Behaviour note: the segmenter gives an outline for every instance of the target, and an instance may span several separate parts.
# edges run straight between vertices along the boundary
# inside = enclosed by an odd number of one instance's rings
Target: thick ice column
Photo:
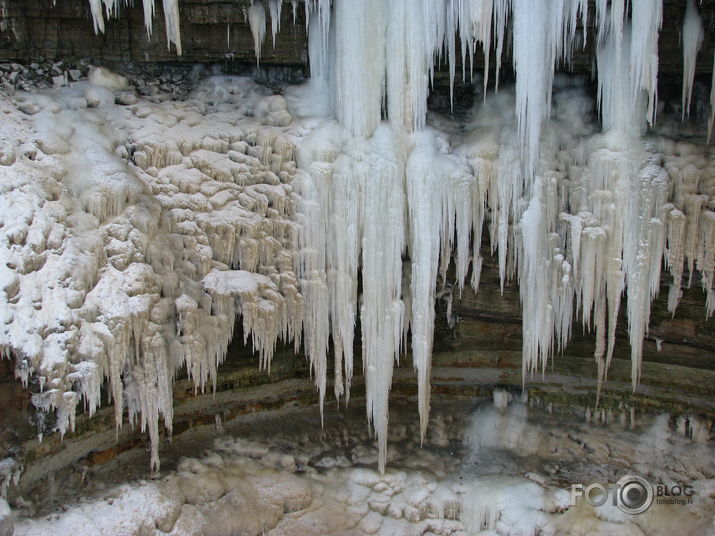
[[[443,12],[436,11],[435,3],[426,1],[414,2],[407,0],[396,0],[388,3],[388,20],[386,65],[387,71],[386,90],[388,113],[391,122],[395,129],[418,130],[423,128],[425,123],[429,80],[434,51],[437,46],[432,40],[435,36],[428,28],[436,22],[427,17],[440,17]]]
[[[598,104],[602,119],[604,132],[616,131],[632,137],[639,137],[645,133],[646,126],[645,117],[645,98],[642,92],[638,91],[635,102],[631,100],[631,72],[629,65],[632,32],[629,24],[621,30],[613,27],[608,33],[602,46],[598,49],[596,54],[598,70]]]
[[[553,77],[554,52],[549,41],[549,2],[545,0],[514,0],[513,5],[514,24],[513,35],[514,43],[513,47],[514,67],[516,74],[516,112],[521,152],[524,163],[524,172],[530,179],[536,171],[539,155],[539,141],[542,122],[548,115],[550,110],[551,88]]]
[[[304,300],[303,323],[303,339],[306,353],[310,361],[319,393],[321,417],[327,382],[327,353],[329,341],[329,297],[326,274],[326,235],[329,207],[331,164],[319,161],[310,164],[306,172],[297,173],[293,183],[300,200],[298,210],[300,217],[299,250],[297,271]]]
[[[662,0],[631,0],[632,30],[630,54],[631,100],[634,104],[640,97],[641,90],[646,93],[648,105],[646,117],[648,124],[652,125],[655,121],[657,98],[658,54],[658,37],[662,22]]]
[[[404,314],[404,304],[401,299],[402,275],[402,255],[405,249],[405,216],[404,163],[395,134],[388,126],[382,125],[376,130],[370,143],[369,168],[365,177],[361,202],[362,228],[362,270],[363,292],[360,314],[362,330],[363,356],[368,417],[372,422],[378,441],[380,472],[384,471],[386,459],[389,391],[391,386],[394,363],[399,356]]]
[[[360,234],[361,230],[360,205],[362,179],[368,171],[364,163],[357,163],[347,155],[341,155],[335,162],[330,199],[329,233],[330,241],[327,253],[328,269],[327,273],[330,297],[331,332],[335,357],[334,393],[337,399],[344,395],[346,404],[349,402],[351,382],[353,374],[353,351],[358,299],[357,288],[361,241]]]
[[[385,45],[386,41],[385,26],[386,0],[366,0],[359,2],[348,0],[336,0],[334,7],[335,33],[336,37],[335,80],[335,111],[337,119],[349,133],[355,136],[370,136],[381,120],[382,98],[385,79]]]
[[[457,233],[458,284],[463,285],[469,260],[469,236],[472,226],[471,188],[475,186],[473,177],[461,160],[439,153],[434,135],[431,131],[412,134],[413,147],[407,161],[406,174],[409,221],[409,248],[411,263],[411,282],[410,286],[411,304],[410,326],[412,334],[412,349],[413,361],[418,377],[418,397],[421,438],[425,435],[429,414],[431,360],[435,314],[435,292],[441,253],[449,258],[454,234]]]

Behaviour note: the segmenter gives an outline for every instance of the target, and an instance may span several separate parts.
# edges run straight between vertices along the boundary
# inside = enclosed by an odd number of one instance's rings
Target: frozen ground
[[[504,392],[496,393],[493,401],[435,400],[426,443],[419,447],[419,421],[412,410],[412,400],[392,404],[388,469],[383,476],[374,469],[378,454],[374,440],[370,438],[360,408],[326,416],[326,429],[320,429],[316,408],[282,410],[277,413],[243,417],[224,425],[228,434],[203,432],[203,436],[176,446],[186,456],[165,463],[173,467],[152,479],[124,482],[116,467],[86,474],[76,486],[62,484],[36,498],[39,503],[17,510],[15,514],[46,513],[16,520],[16,536],[68,534],[155,535],[348,535],[597,534],[715,534],[715,468],[712,444],[697,435],[698,422],[669,422],[667,415],[656,418],[643,416],[637,425],[626,412],[604,412],[604,422],[588,422],[580,415],[552,413]],[[624,474],[636,472],[654,483],[690,485],[694,491],[692,505],[654,505],[643,514],[627,515],[609,503],[596,509],[580,499],[572,506],[570,486],[574,483],[614,483]],[[53,499],[59,500],[62,510],[47,510]]]

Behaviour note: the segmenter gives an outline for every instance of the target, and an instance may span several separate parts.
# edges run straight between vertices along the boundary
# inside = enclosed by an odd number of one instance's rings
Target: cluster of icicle
[[[105,32],[105,19],[118,15],[120,8],[133,4],[135,0],[88,0],[89,2],[95,33]],[[164,13],[166,30],[167,45],[170,49],[172,42],[176,48],[177,55],[182,55],[179,8],[179,0],[162,0],[162,5]],[[155,0],[142,0],[145,27],[147,32],[148,37],[151,37],[153,28],[153,18],[155,14]],[[56,0],[52,1],[56,4]]]
[[[603,134],[560,124],[567,137],[544,127],[552,113],[552,91],[557,63],[569,60],[576,45],[584,46],[587,34],[577,35],[577,26],[587,27],[588,3],[584,0],[510,0],[448,2],[313,0],[309,6],[310,51],[313,91],[325,90],[337,122],[314,131],[299,144],[296,189],[302,197],[299,277],[305,300],[304,337],[323,401],[326,385],[328,341],[332,338],[335,351],[335,395],[349,397],[354,326],[360,310],[368,418],[375,428],[384,469],[389,392],[393,368],[410,332],[414,366],[418,377],[419,410],[422,435],[428,422],[435,294],[438,274],[444,276],[454,250],[458,288],[464,284],[472,263],[472,286],[479,286],[481,229],[488,213],[492,249],[497,249],[502,282],[517,274],[523,303],[523,375],[545,369],[548,358],[568,343],[574,311],[580,311],[585,328],[596,327],[599,392],[613,353],[616,323],[623,290],[627,290],[633,386],[639,382],[642,343],[647,331],[651,301],[659,290],[663,257],[675,279],[668,306],[674,311],[678,301],[685,256],[693,274],[697,264],[708,296],[708,315],[713,311],[712,201],[697,191],[706,189],[704,168],[692,167],[689,180],[670,175],[655,147],[640,140],[648,124],[654,123],[657,99],[658,35],[662,20],[662,2],[649,0],[626,1],[596,2],[599,102],[603,123]],[[515,126],[484,119],[485,128],[470,135],[472,140],[453,151],[447,140],[426,126],[426,101],[435,63],[446,54],[453,82],[458,46],[467,65],[480,45],[487,55],[494,43],[499,63],[509,16],[513,18],[514,67],[517,72]],[[691,1],[685,21],[684,50],[684,104],[689,105],[702,22]],[[670,184],[682,185],[683,194],[669,200]],[[359,266],[363,290],[358,299]]]
[[[642,142],[641,136],[654,121],[657,107],[658,37],[662,21],[662,0],[597,0],[592,14],[587,0],[363,0],[306,0],[313,91],[324,93],[337,122],[327,122],[299,141],[294,189],[300,196],[298,216],[301,225],[297,269],[303,301],[303,338],[323,403],[327,386],[329,344],[332,339],[335,357],[335,395],[349,397],[353,366],[354,330],[359,309],[368,414],[378,437],[381,471],[385,464],[389,393],[393,367],[409,337],[417,374],[421,431],[424,437],[429,415],[431,353],[437,276],[444,278],[454,251],[458,287],[463,288],[471,267],[471,286],[479,287],[481,230],[486,218],[493,250],[497,250],[501,280],[518,277],[523,306],[523,375],[545,369],[548,358],[568,343],[574,312],[580,312],[585,327],[596,329],[599,391],[613,353],[617,317],[624,289],[628,296],[627,316],[631,344],[634,388],[638,384],[643,340],[647,332],[651,302],[660,287],[662,258],[673,276],[668,309],[676,309],[686,263],[692,280],[696,267],[708,296],[707,313],[714,311],[715,223],[707,163],[690,164],[687,148]],[[482,114],[465,143],[453,150],[446,137],[426,126],[427,98],[435,64],[446,58],[453,84],[460,51],[466,77],[478,46],[487,60],[495,49],[497,77],[510,23],[516,79],[514,122]],[[585,27],[593,14],[597,31],[598,100],[604,131],[596,135],[586,126],[559,124],[568,137],[550,126],[555,70],[560,61],[568,63],[575,48],[586,45]],[[683,32],[683,105],[687,113],[704,25],[692,0],[688,5]],[[279,26],[282,1],[254,2],[247,12],[258,60],[270,11],[274,39]],[[242,284],[208,278],[217,296],[230,295]],[[97,28],[101,29],[102,12],[99,0],[92,2]],[[168,27],[178,50],[178,17]],[[102,1],[108,14],[117,9],[117,2]],[[176,2],[165,1],[165,13],[175,13]],[[145,0],[145,13],[152,14],[153,3]],[[492,97],[497,108],[504,99]]]

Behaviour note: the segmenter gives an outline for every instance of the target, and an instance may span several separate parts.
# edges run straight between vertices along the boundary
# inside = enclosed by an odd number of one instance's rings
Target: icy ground
[[[186,455],[156,479],[122,482],[121,457],[112,467],[56,483],[39,500],[62,505],[62,510],[33,516],[29,503],[14,527],[16,536],[68,534],[85,535],[276,535],[444,535],[611,534],[616,535],[715,534],[715,451],[697,432],[698,422],[670,422],[667,415],[632,422],[627,412],[609,411],[600,422],[577,415],[547,411],[506,392],[496,392],[493,401],[471,402],[438,398],[434,403],[426,446],[419,448],[419,424],[410,401],[392,403],[389,468],[383,476],[374,469],[378,453],[359,408],[326,416],[326,426],[322,431],[315,419],[316,408],[282,410],[276,413],[242,417],[224,425],[229,435],[204,431],[204,440],[175,446]],[[595,509],[581,500],[571,507],[570,483],[615,482],[621,475],[635,471],[655,483],[688,483],[695,491],[693,505],[654,505],[644,514],[629,516],[608,503]],[[137,467],[129,458],[123,463]],[[38,506],[47,513],[47,503]]]

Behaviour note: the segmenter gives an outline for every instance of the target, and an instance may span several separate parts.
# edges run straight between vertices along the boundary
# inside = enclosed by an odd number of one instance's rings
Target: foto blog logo
[[[577,498],[582,497],[593,507],[598,507],[604,505],[611,498],[612,504],[625,513],[633,515],[640,514],[649,509],[655,500],[659,504],[692,504],[693,488],[688,485],[673,485],[669,486],[663,484],[653,485],[643,477],[631,474],[623,477],[614,484],[604,485],[600,483],[592,483],[586,486],[582,484],[572,484],[571,489],[571,500],[572,506],[576,504]]]

